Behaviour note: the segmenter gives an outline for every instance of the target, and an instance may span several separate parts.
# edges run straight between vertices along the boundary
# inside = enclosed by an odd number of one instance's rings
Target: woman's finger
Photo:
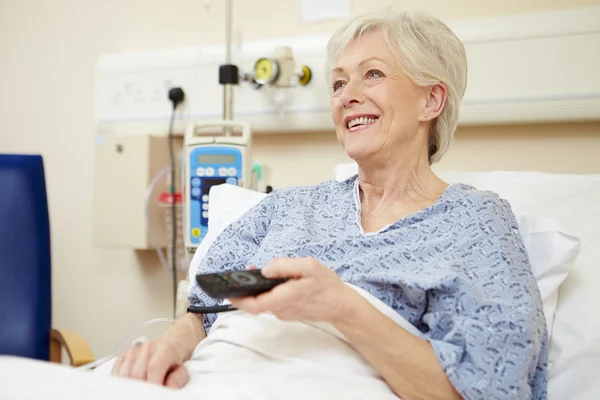
[[[270,279],[293,278],[300,278],[314,274],[320,265],[317,260],[310,258],[282,258],[278,259],[275,259],[263,267],[261,271],[262,275]]]
[[[298,297],[297,288],[299,282],[293,281],[295,282],[286,282],[275,287],[269,291],[256,296],[252,296],[230,299],[231,303],[237,308],[253,314],[258,314],[263,312],[272,311],[287,307],[290,301],[294,301]]]
[[[147,368],[148,362],[150,357],[151,349],[149,345],[135,345],[141,348],[138,355],[132,366],[130,373],[130,377],[135,379],[146,380],[147,372]]]
[[[174,351],[167,347],[160,345],[159,344],[148,362],[147,369],[147,382],[154,383],[160,385],[164,384],[168,372],[172,367],[180,364],[180,361]]]
[[[116,360],[111,371],[111,375],[118,375],[118,374],[123,363],[125,359],[125,355],[121,354],[116,358]]]
[[[124,377],[129,377],[134,363],[137,359],[139,349],[138,346],[134,346],[128,350],[125,354],[125,356],[117,374],[118,375]]]
[[[189,379],[189,375],[187,369],[183,364],[172,371],[168,373],[164,382],[164,386],[175,388],[181,388],[187,383]]]
[[[254,311],[256,307],[255,306],[256,301],[255,297],[251,296],[243,296],[245,297],[230,298],[229,300],[234,307],[240,310],[243,310],[253,314],[258,313]]]

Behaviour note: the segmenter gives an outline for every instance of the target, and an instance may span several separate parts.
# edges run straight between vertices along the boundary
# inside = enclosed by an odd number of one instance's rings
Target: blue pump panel
[[[234,147],[226,146],[207,146],[194,148],[190,153],[189,168],[190,184],[189,233],[190,244],[198,245],[206,235],[208,229],[209,193],[211,187],[225,183],[235,185],[242,179],[242,154],[240,150]]]

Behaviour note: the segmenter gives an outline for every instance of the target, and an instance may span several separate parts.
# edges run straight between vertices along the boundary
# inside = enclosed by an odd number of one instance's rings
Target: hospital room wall
[[[153,252],[135,252],[129,249],[102,249],[91,246],[94,122],[93,92],[95,63],[100,53],[181,47],[224,42],[224,0],[18,0],[0,0],[0,116],[0,152],[42,153],[45,158],[52,232],[53,292],[53,322],[56,327],[77,329],[88,340],[97,356],[105,355],[134,327],[146,320],[171,314],[171,286],[169,273],[162,270]],[[522,170],[533,169],[554,172],[600,172],[600,123],[476,127],[460,127],[450,151],[439,168],[473,170],[510,169]],[[332,133],[265,135],[255,137],[255,158],[268,166],[271,184],[276,187],[314,183],[331,178],[333,164],[348,161]],[[235,0],[234,23],[244,40],[266,39],[271,35],[293,35],[303,33],[331,32],[340,21],[304,24],[299,17],[300,0]],[[600,4],[598,0],[506,0],[501,2],[462,0],[408,0],[400,3],[412,7],[420,7],[445,19],[462,19]],[[385,0],[351,0],[352,14],[390,4]]]

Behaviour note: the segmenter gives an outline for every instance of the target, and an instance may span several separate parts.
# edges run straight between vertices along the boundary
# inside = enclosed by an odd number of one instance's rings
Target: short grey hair
[[[420,12],[400,11],[389,8],[376,12],[362,15],[351,20],[334,33],[327,45],[326,73],[330,75],[338,57],[349,44],[364,34],[374,31],[381,31],[392,53],[397,57],[404,73],[417,85],[424,87],[431,86],[442,82],[447,86],[447,102],[441,113],[432,124],[429,137],[429,164],[438,163],[447,151],[458,124],[460,103],[465,93],[467,81],[467,59],[464,46],[452,30],[440,20]]]

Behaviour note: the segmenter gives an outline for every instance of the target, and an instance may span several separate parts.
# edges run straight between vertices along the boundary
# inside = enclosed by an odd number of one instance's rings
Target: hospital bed
[[[492,190],[509,200],[517,217],[521,230],[544,301],[544,308],[551,337],[549,375],[549,399],[570,399],[583,400],[600,398],[600,382],[597,378],[600,367],[600,316],[595,309],[600,301],[600,175],[567,175],[532,172],[496,172],[476,173],[437,171],[446,182],[463,182],[484,190]],[[196,266],[214,239],[222,229],[263,198],[264,194],[229,185],[212,188],[210,196],[209,234],[198,249],[191,264],[189,275],[193,280]],[[85,374],[85,379],[65,379],[71,371],[50,369],[45,365],[38,366],[45,376],[52,376],[54,382],[71,385],[69,390],[55,383],[54,389],[69,398],[92,392],[106,394],[112,384],[121,396],[145,393],[147,399],[171,394],[157,389],[153,391],[138,382],[122,382],[108,384],[107,369]],[[344,164],[335,167],[336,179],[341,180],[356,173],[356,164]]]
[[[437,174],[448,183],[460,182],[472,185],[481,190],[492,190],[509,201],[517,218],[520,228],[544,302],[544,308],[550,335],[549,376],[549,399],[600,399],[600,314],[596,309],[600,304],[600,175],[553,174],[537,172],[468,172],[435,170]],[[263,198],[264,194],[228,185],[213,188],[210,195],[209,235],[197,250],[191,265],[189,277],[192,282],[196,266],[220,231]],[[336,165],[335,178],[341,181],[358,172],[355,163]]]

